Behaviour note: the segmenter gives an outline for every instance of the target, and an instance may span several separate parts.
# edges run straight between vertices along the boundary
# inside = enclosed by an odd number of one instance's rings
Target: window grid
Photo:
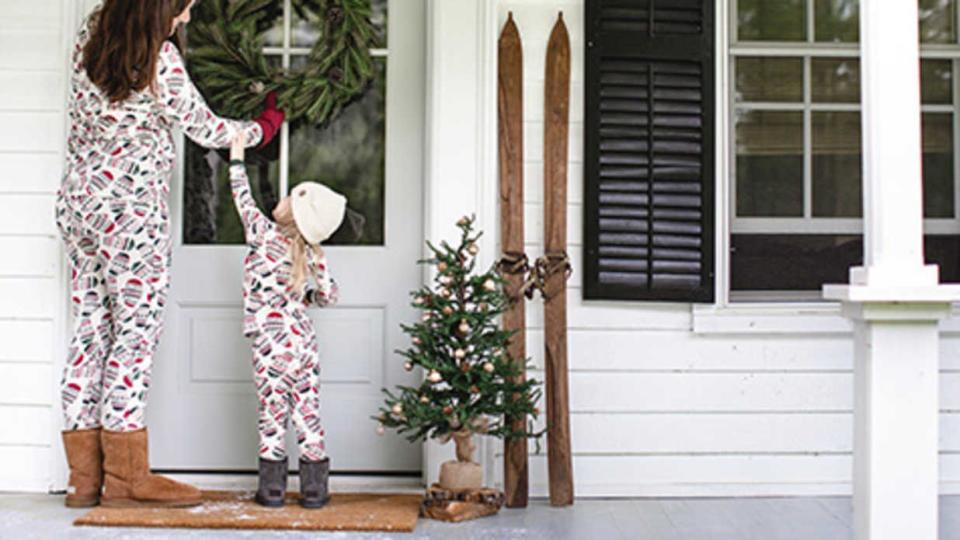
[[[728,47],[728,61],[730,66],[728,109],[731,113],[727,133],[733,143],[729,145],[729,159],[731,234],[862,234],[862,218],[813,217],[813,134],[812,118],[814,112],[860,112],[860,103],[815,103],[812,99],[812,58],[859,58],[859,44],[815,41],[815,0],[806,0],[805,40],[793,42],[757,41],[739,41],[738,0],[730,0],[729,8],[730,40]],[[737,201],[737,152],[736,125],[737,111],[766,111],[799,112],[803,114],[803,217],[739,217]],[[737,60],[744,57],[802,58],[802,102],[737,101],[736,86]],[[954,166],[954,217],[924,219],[925,232],[929,234],[960,234],[960,157],[960,119],[956,109],[960,104],[960,85],[958,81],[960,58],[960,42],[952,44],[921,44],[921,60],[944,59],[951,60],[952,104],[921,104],[921,113],[947,113],[952,114]],[[960,39],[960,10],[954,10],[957,17],[958,39]]]

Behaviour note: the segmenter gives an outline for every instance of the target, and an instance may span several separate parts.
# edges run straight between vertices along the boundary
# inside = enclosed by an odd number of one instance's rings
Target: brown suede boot
[[[62,438],[69,468],[69,480],[65,505],[72,508],[92,507],[99,504],[101,488],[103,480],[101,442],[101,432],[99,428],[92,429],[63,431]]]
[[[101,505],[107,507],[186,507],[198,505],[201,501],[200,491],[195,487],[161,476],[150,473],[148,457],[148,440],[146,428],[137,431],[121,432],[102,431],[104,483]]]

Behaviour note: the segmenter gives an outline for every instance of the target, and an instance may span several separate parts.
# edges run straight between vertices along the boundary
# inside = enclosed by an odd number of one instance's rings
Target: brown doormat
[[[322,509],[306,510],[297,504],[296,495],[290,494],[283,508],[265,508],[252,501],[252,492],[220,491],[205,491],[202,506],[181,509],[159,508],[96,508],[74,521],[74,525],[129,527],[217,529],[274,529],[344,531],[379,531],[412,532],[416,525],[422,496],[418,494],[340,493],[332,494],[330,503]]]

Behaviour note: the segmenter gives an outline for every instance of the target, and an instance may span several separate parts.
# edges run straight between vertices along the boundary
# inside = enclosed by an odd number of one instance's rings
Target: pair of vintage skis
[[[566,247],[567,173],[570,81],[570,47],[568,34],[561,12],[549,38],[546,58],[544,108],[544,255],[536,261],[533,280],[544,299],[547,436],[550,501],[555,507],[573,503],[573,483],[570,435],[566,321],[566,283],[570,270]],[[516,331],[509,345],[511,356],[523,365],[526,361],[525,342],[524,290],[527,286],[527,258],[524,252],[523,216],[523,93],[522,42],[511,12],[502,31],[498,46],[498,122],[502,260],[501,268],[508,282],[508,292],[514,301],[503,317],[503,328]],[[522,507],[528,504],[528,469],[527,442],[524,438],[506,441],[504,480],[507,507]],[[526,418],[509,419],[516,429],[525,429]]]

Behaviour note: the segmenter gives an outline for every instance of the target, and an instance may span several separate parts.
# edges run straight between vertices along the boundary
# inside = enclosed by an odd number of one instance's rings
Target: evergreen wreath
[[[371,11],[369,0],[292,0],[292,7],[303,19],[314,21],[320,36],[308,55],[306,65],[299,69],[285,69],[269,65],[263,51],[264,35],[283,14],[283,0],[205,0],[196,4],[193,22],[189,26],[189,59],[191,71],[199,87],[218,114],[235,118],[252,118],[260,111],[266,92],[277,91],[279,103],[289,121],[305,120],[315,124],[323,124],[335,117],[345,106],[360,96],[374,77],[376,71],[369,49],[378,45],[378,35],[370,19]]]

